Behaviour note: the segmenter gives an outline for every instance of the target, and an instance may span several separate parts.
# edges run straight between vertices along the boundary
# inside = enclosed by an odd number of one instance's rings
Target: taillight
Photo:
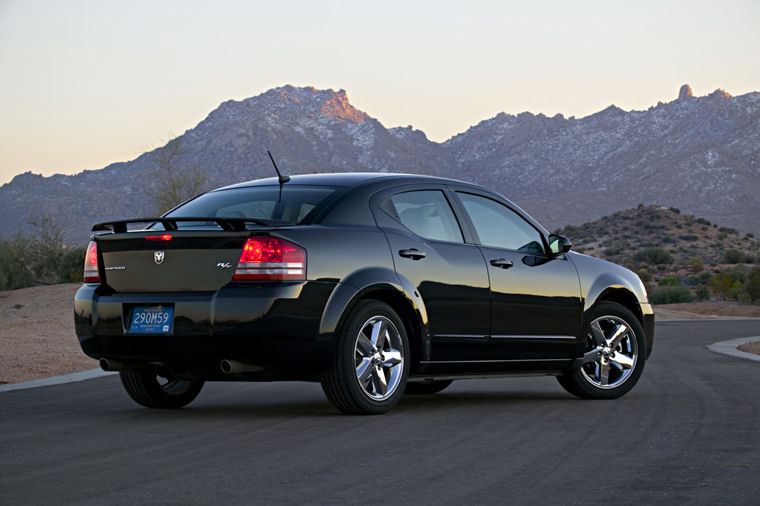
[[[305,280],[306,260],[306,251],[299,246],[286,240],[274,237],[261,236],[249,238],[244,245],[233,279],[238,280]]]
[[[86,283],[100,283],[99,271],[98,270],[97,250],[97,246],[94,241],[90,241],[88,245],[84,263],[83,281]]]
[[[172,240],[172,235],[170,234],[162,234],[160,235],[149,235],[145,236],[146,241],[147,240],[155,240],[168,241]]]

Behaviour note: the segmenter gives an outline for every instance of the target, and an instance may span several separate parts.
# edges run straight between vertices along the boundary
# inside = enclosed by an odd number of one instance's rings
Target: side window
[[[451,208],[443,192],[438,190],[425,190],[400,193],[392,196],[382,203],[384,210],[400,223],[417,235],[423,238],[440,241],[455,242],[463,242],[462,233]]]
[[[482,245],[492,247],[519,251],[532,254],[545,254],[544,247],[540,233],[531,225],[515,212],[498,202],[481,196],[461,192],[457,192],[476,230]]]

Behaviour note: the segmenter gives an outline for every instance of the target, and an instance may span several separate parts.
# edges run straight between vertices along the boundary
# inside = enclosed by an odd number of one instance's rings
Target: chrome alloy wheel
[[[398,330],[392,321],[383,316],[373,316],[364,323],[356,339],[354,352],[356,371],[356,377],[362,391],[366,396],[375,401],[383,401],[392,395],[396,390],[401,380],[404,367],[404,356],[403,341]]]
[[[634,370],[638,359],[638,345],[634,331],[623,319],[611,315],[597,318],[590,325],[591,332],[588,337],[593,348],[585,353],[581,372],[584,379],[593,386],[603,389],[613,389],[621,385],[630,377]]]

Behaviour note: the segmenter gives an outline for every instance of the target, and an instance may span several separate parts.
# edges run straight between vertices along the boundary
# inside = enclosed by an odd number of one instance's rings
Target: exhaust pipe
[[[104,371],[118,371],[126,369],[130,367],[128,365],[118,361],[106,359],[107,358],[101,358],[99,362],[100,368]]]
[[[235,375],[246,373],[259,372],[263,370],[264,368],[260,366],[241,362],[240,361],[224,359],[220,363],[220,369],[224,374]]]

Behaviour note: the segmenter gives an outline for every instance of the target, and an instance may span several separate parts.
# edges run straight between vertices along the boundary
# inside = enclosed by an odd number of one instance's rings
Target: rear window
[[[295,224],[301,223],[305,217],[330,195],[334,192],[335,188],[289,185],[239,188],[210,192],[198,197],[167,214],[166,217],[208,217],[241,218],[271,220]],[[180,221],[180,228],[191,227],[193,222],[189,222],[183,226]]]

